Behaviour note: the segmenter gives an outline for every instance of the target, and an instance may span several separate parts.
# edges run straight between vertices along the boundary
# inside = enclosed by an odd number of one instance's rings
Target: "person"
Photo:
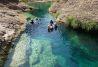
[[[50,24],[54,25],[53,24],[53,21],[51,19]]]
[[[57,30],[57,26],[58,27],[56,23],[54,23],[54,29]]]
[[[40,20],[39,22],[39,18],[37,18],[34,20],[36,24],[39,24]]]
[[[30,23],[33,24],[34,24],[34,21],[32,19]]]
[[[53,30],[53,26],[54,25],[50,24],[48,26],[48,32],[54,31]]]

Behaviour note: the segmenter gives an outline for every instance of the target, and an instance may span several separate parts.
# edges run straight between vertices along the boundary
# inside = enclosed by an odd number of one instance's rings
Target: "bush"
[[[73,17],[72,18],[71,16],[67,18],[67,22],[68,26],[70,26],[74,28],[78,28],[80,26],[80,22],[77,18]]]
[[[74,17],[71,16],[67,18],[67,22],[68,26],[75,28],[79,28],[84,29],[88,31],[93,30],[98,30],[98,23],[95,21],[91,20],[85,21],[81,21],[79,20],[75,17]]]

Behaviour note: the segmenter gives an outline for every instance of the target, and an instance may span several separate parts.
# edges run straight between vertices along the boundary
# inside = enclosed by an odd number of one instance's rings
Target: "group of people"
[[[48,25],[48,32],[50,32],[54,30],[54,29],[57,30],[57,26],[58,27],[56,23],[55,23],[51,20],[49,24]]]
[[[50,20],[50,21],[48,25],[48,32],[52,32],[53,30],[57,30],[57,26],[58,27],[56,23],[54,22],[52,21],[54,20]],[[31,19],[32,18],[27,18],[27,21],[32,20],[30,22],[32,24],[39,24],[39,23],[41,20],[42,19],[38,18],[31,20]]]
[[[39,24],[39,23],[41,19],[39,18],[32,19],[29,17],[25,20],[30,21],[31,24]]]
[[[31,22],[29,23],[34,24],[34,23],[37,24],[35,23],[39,24],[39,20],[41,19],[36,18],[35,20],[31,20]]]

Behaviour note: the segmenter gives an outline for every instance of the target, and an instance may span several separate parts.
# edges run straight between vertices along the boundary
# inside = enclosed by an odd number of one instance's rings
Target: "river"
[[[58,24],[58,30],[52,32],[48,32],[47,30],[47,26],[50,20],[55,20],[53,16],[50,14],[46,12],[47,13],[41,13],[40,11],[36,13],[35,13],[37,17],[41,18],[41,21],[40,19],[39,24],[33,24],[27,23],[26,29],[21,35],[18,39],[19,40],[15,43],[15,47],[11,49],[10,49],[8,57],[5,63],[4,67],[98,67],[98,36],[94,35],[93,35],[86,33],[79,32],[65,28],[64,23]],[[32,15],[29,13],[25,14],[28,15]]]

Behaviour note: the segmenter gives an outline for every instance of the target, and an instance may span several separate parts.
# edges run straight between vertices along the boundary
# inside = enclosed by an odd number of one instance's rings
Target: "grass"
[[[98,30],[98,23],[97,22],[93,20],[81,21],[79,20],[75,17],[69,16],[71,17],[67,17],[67,22],[68,26],[69,26],[75,29],[79,28],[84,29],[88,31],[93,30]]]
[[[78,28],[80,26],[80,22],[77,18],[73,17],[68,17],[67,20],[68,24],[67,22],[68,26],[75,28]]]

